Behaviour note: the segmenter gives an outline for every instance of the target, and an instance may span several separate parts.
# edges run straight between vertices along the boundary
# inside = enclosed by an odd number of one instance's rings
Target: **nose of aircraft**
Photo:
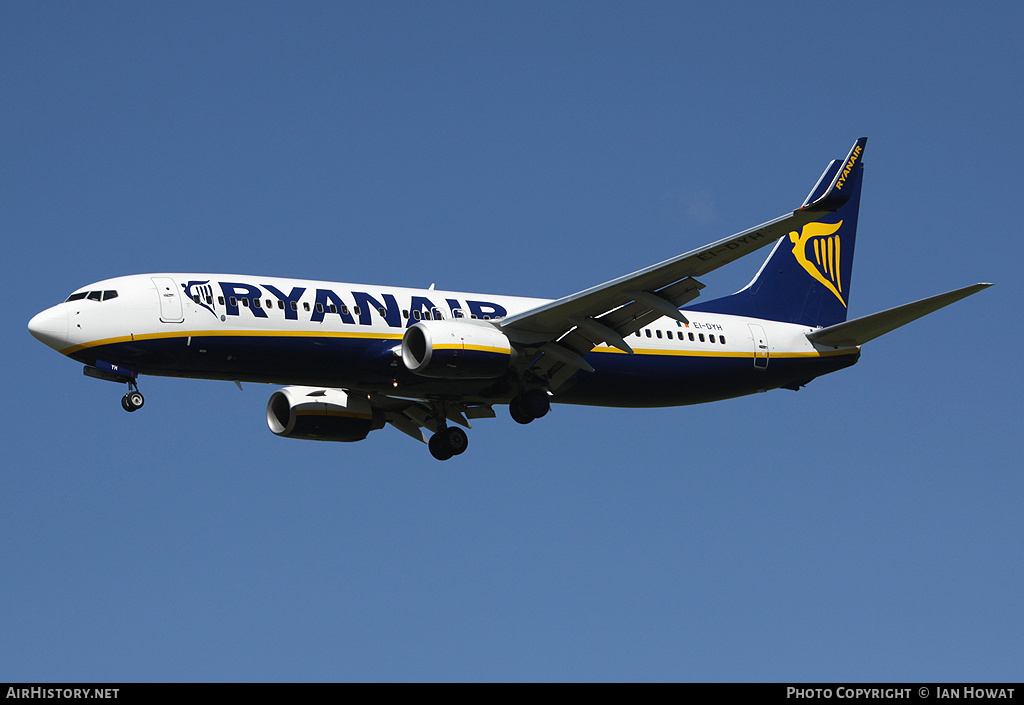
[[[28,324],[28,329],[33,336],[48,346],[58,351],[66,347],[68,338],[69,321],[66,309],[63,305],[57,305],[41,312],[32,318]]]

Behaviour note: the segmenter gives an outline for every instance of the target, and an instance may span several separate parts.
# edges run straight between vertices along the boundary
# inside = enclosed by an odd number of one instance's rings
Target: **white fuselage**
[[[90,366],[102,361],[131,368],[137,373],[288,384],[315,384],[430,396],[454,394],[482,401],[505,402],[515,391],[492,382],[444,383],[418,377],[401,367],[399,351],[405,330],[418,321],[462,318],[495,327],[505,317],[548,303],[544,299],[253,276],[173,273],[126,276],[94,283],[34,318],[30,328],[51,347]],[[824,349],[809,342],[805,326],[720,314],[687,312],[688,324],[663,317],[626,338],[634,354],[601,344],[586,357],[595,370],[552,400],[620,406],[655,406],[708,401],[799,382],[852,363],[858,349]]]

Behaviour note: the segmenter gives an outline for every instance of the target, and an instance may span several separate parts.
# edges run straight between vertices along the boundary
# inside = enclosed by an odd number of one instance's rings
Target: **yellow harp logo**
[[[790,240],[793,244],[793,253],[799,263],[813,278],[821,283],[837,297],[844,307],[848,306],[843,298],[840,269],[841,259],[841,243],[840,236],[835,234],[840,228],[843,220],[836,224],[811,223],[803,227],[799,235],[795,230],[789,233]],[[809,248],[813,252],[808,255]]]

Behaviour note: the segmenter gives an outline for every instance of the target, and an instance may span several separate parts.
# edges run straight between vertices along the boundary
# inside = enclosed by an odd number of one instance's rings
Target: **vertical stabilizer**
[[[751,283],[735,294],[690,307],[694,310],[747,316],[817,327],[829,326],[846,321],[863,172],[862,158],[867,138],[860,138],[845,160],[836,160],[829,165],[801,208],[806,208],[830,188],[848,195],[848,200],[836,210],[829,213],[780,239]]]

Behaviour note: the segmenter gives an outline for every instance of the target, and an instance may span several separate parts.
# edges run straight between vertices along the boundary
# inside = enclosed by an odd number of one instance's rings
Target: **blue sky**
[[[6,461],[0,477],[0,681],[267,680],[1021,680],[1022,648],[1021,370],[1019,201],[1024,11],[1020,3],[792,3],[781,9],[761,3],[89,3],[8,2],[0,6],[0,223],[4,237],[2,326],[10,350],[1,431]],[[85,284],[124,273],[216,271],[555,297],[591,286],[783,214],[799,204],[826,164],[869,135],[850,312],[854,317],[982,280],[997,286],[867,345],[861,363],[808,386],[703,406],[650,410],[560,407],[526,428],[506,416],[474,424],[469,452],[442,465],[390,427],[355,445],[277,439],[265,427],[264,408],[272,387],[143,377],[146,409],[129,416],[119,407],[120,391],[32,339],[28,318]],[[755,254],[705,278],[705,298],[729,293],[749,281],[762,259]]]

